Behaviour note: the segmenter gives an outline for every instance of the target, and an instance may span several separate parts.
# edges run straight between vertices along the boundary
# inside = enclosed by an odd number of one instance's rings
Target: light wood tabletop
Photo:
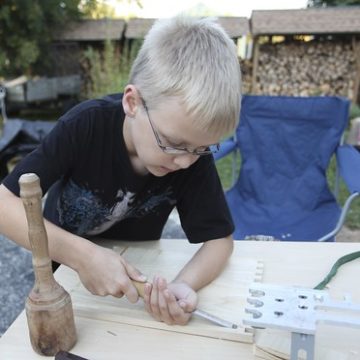
[[[90,360],[135,359],[191,359],[256,359],[253,334],[246,329],[226,329],[194,317],[187,326],[169,326],[155,321],[144,310],[141,301],[135,305],[128,303],[126,299],[93,296],[84,289],[76,273],[62,265],[55,274],[56,280],[70,293],[74,309],[78,340],[71,352]],[[241,325],[246,301],[248,286],[254,281],[277,284],[312,287],[322,280],[336,260],[343,255],[360,250],[360,244],[356,243],[263,242],[253,241],[236,241],[234,252],[228,265],[221,276],[208,286],[199,292],[199,307],[209,312]],[[161,273],[170,280],[200,246],[192,245],[185,240],[166,239],[158,241],[137,242],[99,241],[101,245],[114,249],[151,278],[155,274]],[[22,312],[0,340],[0,359],[10,360],[25,359],[44,359],[32,350],[29,339],[25,312]],[[335,354],[333,359],[360,359],[360,346],[358,340],[360,333],[359,329],[345,330],[333,327],[319,334],[316,346],[318,355],[325,348]],[[330,284],[329,289],[331,296],[338,299],[345,293],[350,294],[353,301],[360,304],[360,288],[357,284],[360,271],[360,258],[343,266]],[[266,338],[270,339],[275,335],[271,334]]]

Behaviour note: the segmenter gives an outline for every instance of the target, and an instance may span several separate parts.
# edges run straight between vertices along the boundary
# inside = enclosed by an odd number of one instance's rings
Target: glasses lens
[[[164,152],[168,154],[173,154],[177,155],[186,154],[202,155],[207,155],[218,152],[220,147],[220,145],[218,144],[214,144],[209,147],[205,147],[196,149],[192,151],[184,148],[183,149],[170,147],[164,146],[161,147]]]
[[[180,149],[169,147],[162,147],[162,149],[165,153],[170,154],[186,154],[190,152],[185,149]]]

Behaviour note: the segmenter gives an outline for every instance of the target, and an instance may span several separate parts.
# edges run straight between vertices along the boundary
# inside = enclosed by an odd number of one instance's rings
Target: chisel
[[[209,313],[199,309],[195,309],[193,312],[193,315],[200,317],[214,323],[223,327],[235,329],[239,328],[238,327],[238,325],[224,319],[218,317]],[[132,282],[136,288],[140,297],[144,298],[144,288],[146,283],[138,282],[134,280],[132,280]]]

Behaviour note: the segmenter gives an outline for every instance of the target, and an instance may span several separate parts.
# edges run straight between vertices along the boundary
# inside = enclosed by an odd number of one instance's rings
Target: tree
[[[56,31],[64,28],[69,21],[78,20],[83,14],[79,6],[81,2],[89,7],[94,6],[97,0],[1,0],[0,13],[0,76],[7,77],[30,73],[34,70],[39,69],[46,62],[48,47]]]
[[[86,4],[82,4],[83,11],[87,13],[87,16],[93,19],[108,18],[116,18],[114,17],[128,18],[133,17],[130,8],[134,5],[138,8],[142,8],[142,0],[113,0],[111,3],[107,0],[96,0],[95,3]],[[119,16],[118,11],[118,5],[123,5],[121,8],[125,10],[124,13]]]
[[[308,0],[307,6],[310,7],[325,7],[344,6],[349,6],[360,5],[360,0]]]
[[[112,18],[115,16],[115,12],[113,7],[112,6],[108,4],[106,0],[97,0],[97,1],[85,4],[81,4],[81,8],[84,13],[86,13],[89,18],[93,19],[108,18]]]

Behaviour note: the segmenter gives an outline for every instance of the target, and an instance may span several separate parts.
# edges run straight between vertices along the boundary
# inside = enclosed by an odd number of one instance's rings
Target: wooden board
[[[218,278],[199,292],[199,308],[230,321],[234,322],[239,325],[239,329],[229,329],[218,326],[203,319],[193,317],[187,326],[169,326],[153,319],[144,309],[142,300],[135,304],[129,303],[126,298],[102,297],[92,295],[85,289],[79,280],[75,281],[75,286],[69,289],[73,303],[74,311],[77,316],[139,326],[149,328],[159,329],[167,331],[183,333],[249,343],[253,341],[253,330],[242,327],[242,321],[249,284],[261,278],[262,270],[262,265],[259,261],[249,258],[238,260],[231,258],[229,264]],[[125,259],[138,268],[151,279],[155,274],[164,276],[170,281],[190,258],[188,253],[167,251],[160,248],[150,249],[131,247],[125,250],[116,248],[115,251],[119,251]]]
[[[86,310],[87,317],[76,315],[75,319],[78,335],[78,341],[72,352],[92,360],[116,360],[120,359],[143,360],[146,356],[146,360],[196,360],[202,358],[207,359],[246,360],[255,359],[253,352],[253,344],[223,340],[206,336],[199,336],[164,330],[120,323],[113,319],[108,321],[93,319],[90,311]],[[235,245],[234,253],[231,263],[237,265],[248,259],[260,259],[264,260],[263,282],[277,284],[305,286],[314,286],[325,276],[333,264],[341,255],[360,250],[360,243],[325,243],[238,241]],[[316,358],[322,360],[359,360],[360,351],[357,351],[360,335],[358,329],[332,328],[325,331],[321,330],[316,338]],[[0,339],[0,359],[23,360],[39,360],[44,358],[32,351],[29,340],[25,313],[23,312]],[[335,297],[341,294],[350,293],[354,302],[360,303],[360,288],[357,284],[357,276],[360,272],[360,259],[343,266],[330,285],[330,294]],[[198,247],[183,240],[167,240],[140,242],[99,241],[99,245],[110,247],[120,244],[134,248],[153,249],[163,249],[171,252],[171,256],[178,257],[178,253],[183,253],[188,260]],[[78,286],[79,281],[77,273],[63,265],[55,273],[56,280],[67,289],[73,289],[73,296]],[[319,347],[332,350],[332,357],[319,357]],[[255,339],[258,343],[257,354],[262,343],[255,334]],[[273,342],[267,335],[268,343],[270,349]],[[93,297],[89,297],[89,310]],[[321,335],[328,333],[328,337]],[[102,312],[96,312],[98,316]]]
[[[252,345],[250,344],[199,336],[195,336],[184,334],[153,329],[107,321],[98,320],[81,317],[75,317],[78,336],[78,341],[73,349],[71,349],[71,353],[93,360],[177,360],[224,359],[229,360],[252,359]],[[53,357],[46,357],[36,354],[31,348],[24,311],[7,332],[5,339],[0,338],[0,360],[42,360],[53,359]]]

